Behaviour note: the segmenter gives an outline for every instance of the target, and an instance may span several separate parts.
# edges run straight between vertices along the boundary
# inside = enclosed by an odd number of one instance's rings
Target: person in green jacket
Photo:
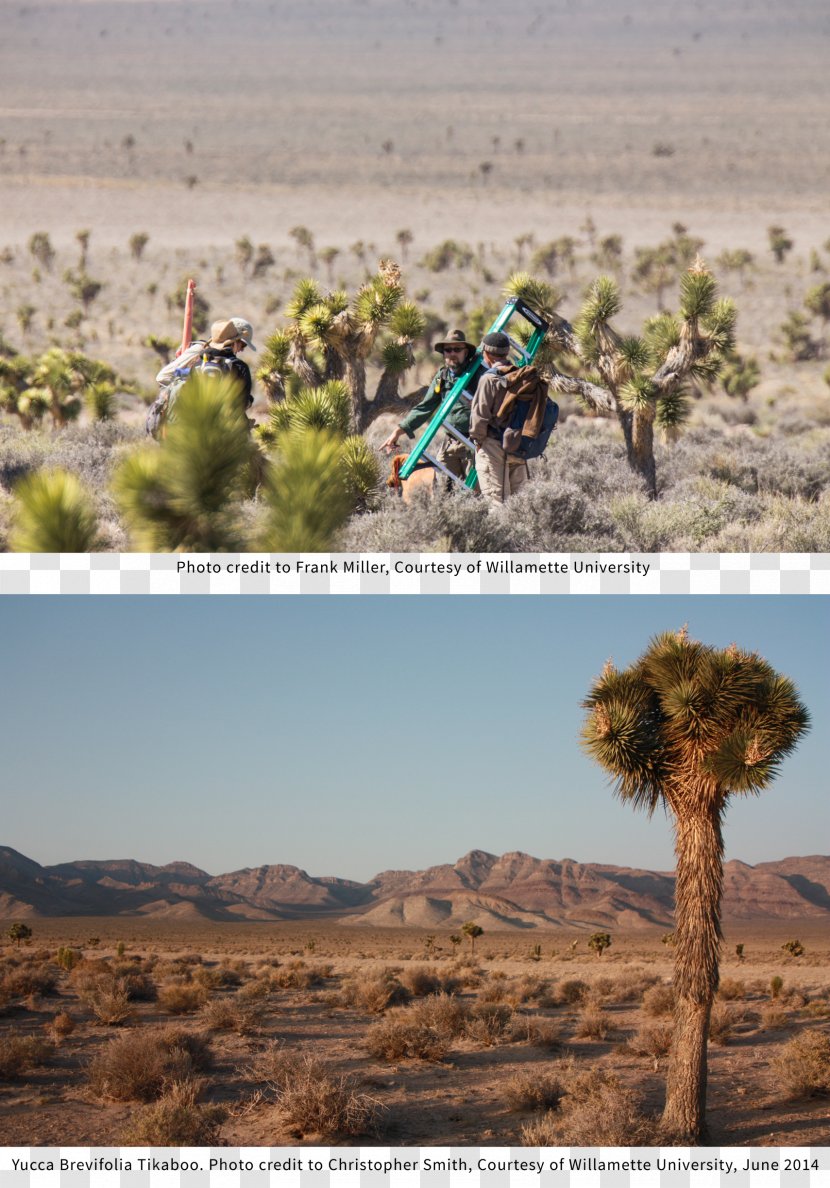
[[[430,421],[458,377],[468,369],[477,349],[475,345],[467,341],[462,330],[456,329],[451,331],[446,340],[435,344],[434,350],[443,355],[445,362],[434,377],[421,401],[411,409],[381,447],[388,453],[392,452],[403,434],[412,439],[416,430]],[[434,457],[461,480],[465,478],[473,459],[471,451],[448,432],[444,437]],[[463,398],[456,402],[447,419],[448,423],[468,438],[470,425],[470,404]],[[482,363],[470,379],[466,389],[472,398],[485,369]]]

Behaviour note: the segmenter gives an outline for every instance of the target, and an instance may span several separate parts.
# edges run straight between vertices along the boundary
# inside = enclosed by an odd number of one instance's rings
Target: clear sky
[[[169,597],[7,597],[0,599],[0,717],[2,741],[3,842],[44,864],[83,858],[135,858],[156,864],[186,859],[214,874],[267,863],[293,863],[311,873],[364,880],[383,869],[414,869],[455,860],[472,848],[661,869],[673,868],[671,831],[661,814],[650,820],[615,800],[601,768],[580,752],[581,699],[608,656],[621,666],[634,660],[654,633],[688,623],[691,635],[711,644],[754,648],[795,682],[813,717],[813,728],[763,797],[733,802],[726,821],[727,857],[753,862],[829,851],[830,819],[827,797],[830,628],[829,600],[817,597]]]

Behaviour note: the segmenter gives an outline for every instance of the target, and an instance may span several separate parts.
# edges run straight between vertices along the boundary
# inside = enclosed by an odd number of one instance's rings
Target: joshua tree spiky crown
[[[673,816],[677,862],[675,952],[676,1027],[669,1070],[664,1125],[667,1135],[678,1141],[700,1138],[704,1130],[707,1031],[712,1000],[717,987],[723,860],[722,819],[730,795],[757,793],[767,788],[808,727],[809,717],[791,680],[777,673],[764,659],[735,645],[720,650],[690,639],[686,628],[657,636],[636,663],[622,671],[609,662],[583,702],[587,715],[582,736],[586,751],[612,775],[618,796],[650,814],[662,804]]]
[[[342,290],[326,292],[311,278],[300,279],[285,309],[288,326],[275,332],[266,342],[266,349],[258,374],[272,401],[283,400],[293,381],[308,388],[317,388],[332,380],[344,380],[350,394],[353,430],[361,431],[371,414],[398,401],[399,378],[414,363],[413,344],[424,332],[425,318],[411,302],[406,302],[400,268],[394,261],[380,260],[376,274],[369,278],[352,297]],[[378,360],[383,371],[373,400],[369,402],[366,392],[366,368],[371,353],[379,347]]]
[[[511,278],[505,290],[506,296],[519,296],[546,313],[552,324],[540,360],[555,391],[576,395],[589,409],[603,416],[616,416],[623,430],[630,466],[643,476],[651,496],[657,495],[654,443],[654,427],[672,437],[689,416],[688,382],[693,379],[714,380],[734,345],[735,304],[718,298],[716,281],[699,256],[681,277],[679,314],[663,313],[647,320],[642,335],[622,336],[611,324],[622,308],[620,290],[616,279],[603,275],[592,284],[573,326],[555,311],[560,299],[553,289],[521,273]],[[561,354],[573,356],[589,373],[583,377],[570,376],[557,368],[556,359]]]

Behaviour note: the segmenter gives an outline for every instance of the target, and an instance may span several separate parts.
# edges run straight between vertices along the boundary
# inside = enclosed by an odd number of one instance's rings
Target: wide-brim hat
[[[473,352],[477,351],[477,346],[467,341],[463,331],[459,329],[454,329],[449,334],[446,340],[434,344],[433,350],[440,353],[448,346],[463,346],[468,348]]]
[[[237,340],[243,341],[247,346],[256,351],[252,338],[253,330],[251,323],[244,319],[237,317],[212,323],[210,343],[218,347],[226,346]]]

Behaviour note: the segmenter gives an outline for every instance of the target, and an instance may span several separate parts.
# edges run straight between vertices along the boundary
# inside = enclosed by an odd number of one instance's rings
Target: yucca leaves
[[[561,301],[561,295],[553,285],[535,278],[526,272],[517,272],[510,276],[503,290],[503,294],[506,299],[518,298],[524,301],[543,316],[547,318],[554,313],[556,308]]]
[[[620,403],[623,408],[634,412],[646,410],[655,399],[655,388],[648,377],[640,375],[633,378],[620,389],[619,396]]]
[[[160,448],[151,447],[128,456],[114,475],[114,492],[127,522],[132,540],[141,549],[152,551],[191,550],[212,552],[244,547],[238,516],[240,502],[250,490],[253,452],[237,383],[195,376],[184,387],[176,403],[174,419]]]
[[[685,320],[701,320],[711,313],[715,302],[717,291],[717,283],[710,272],[691,269],[681,274],[680,287],[680,315]]]
[[[91,497],[73,474],[59,470],[37,472],[23,479],[15,489],[16,505],[14,523],[10,541],[12,551],[37,553],[87,553],[101,547],[97,517]]]
[[[394,374],[401,374],[411,366],[412,362],[411,350],[407,345],[394,341],[389,341],[381,348],[381,361],[384,370]]]
[[[418,338],[424,333],[426,326],[426,318],[413,302],[402,301],[394,310],[389,321],[389,329],[391,334],[400,339],[412,341]]]
[[[655,425],[666,434],[671,436],[677,432],[688,419],[691,413],[691,401],[688,393],[684,388],[680,388],[659,398],[656,404],[655,415]]]
[[[298,322],[311,307],[320,304],[322,296],[319,286],[312,278],[301,278],[295,287],[294,292],[285,309],[285,316],[291,320]]]
[[[298,433],[290,433],[281,438],[278,451],[263,488],[263,496],[267,509],[259,547],[274,552],[319,552],[331,549],[335,534],[351,512],[353,504],[343,476],[342,441],[338,436],[322,430],[308,430]]]
[[[588,710],[583,733],[585,749],[611,774],[620,795],[646,807],[670,795],[676,812],[683,803],[690,812],[708,807],[694,802],[703,789],[722,803],[731,794],[762,790],[773,778],[783,757],[792,751],[810,722],[792,681],[778,674],[759,655],[731,647],[722,651],[689,639],[681,632],[658,635],[636,663],[622,672],[610,668],[596,681],[583,705]]]
[[[379,328],[388,322],[403,296],[403,290],[399,285],[386,283],[379,275],[374,277],[361,288],[355,297],[354,306],[355,315],[359,323],[368,327]]]
[[[622,304],[619,285],[613,277],[603,276],[593,282],[588,291],[581,311],[580,318],[595,333],[600,326],[607,323],[620,312]]]
[[[350,498],[352,507],[359,506],[364,507],[370,504],[378,492],[381,480],[381,469],[377,456],[362,436],[353,434],[342,442],[341,461],[345,478],[345,486]]]

